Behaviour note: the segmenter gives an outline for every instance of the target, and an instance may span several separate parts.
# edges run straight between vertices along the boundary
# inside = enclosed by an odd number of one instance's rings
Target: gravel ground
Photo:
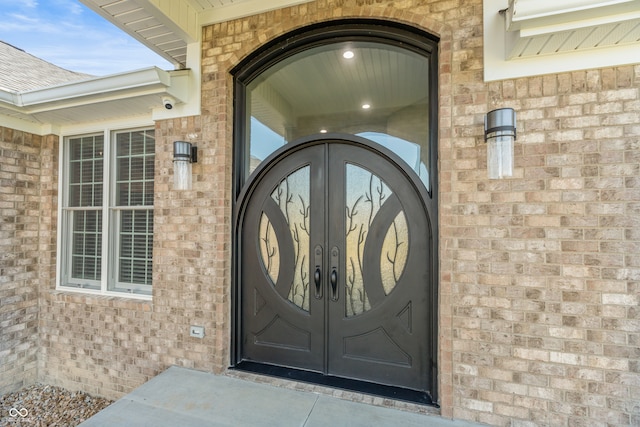
[[[0,427],[12,427],[16,426],[25,427],[75,427],[113,402],[107,399],[94,397],[82,392],[71,392],[58,387],[38,384],[21,389],[16,392],[0,396]]]

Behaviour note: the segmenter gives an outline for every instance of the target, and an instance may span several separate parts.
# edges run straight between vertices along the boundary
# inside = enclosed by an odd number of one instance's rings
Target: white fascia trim
[[[148,68],[101,77],[25,92],[18,94],[20,99],[18,106],[25,107],[43,104],[52,103],[92,96],[104,97],[108,94],[125,91],[142,91],[154,88],[167,88],[171,86],[171,78],[169,73],[156,67]],[[127,93],[124,97],[130,97],[132,93]]]
[[[257,14],[310,2],[313,0],[272,0],[268,1],[262,0],[250,0],[226,6],[211,8],[200,13],[200,24],[204,26],[217,23],[224,22]]]
[[[0,102],[3,102],[9,105],[15,106],[18,101],[19,103],[19,100],[18,93],[11,91],[3,89],[0,89]]]
[[[588,69],[635,64],[640,63],[638,56],[638,44],[630,44],[625,46],[611,47],[574,52],[561,53],[528,58],[507,59],[507,53],[508,38],[518,37],[517,32],[506,32],[505,17],[498,12],[508,7],[508,0],[484,0],[483,6],[484,36],[483,46],[484,52],[484,81],[491,81]]]
[[[620,5],[626,3],[630,4],[637,0],[510,0],[510,7],[513,22],[532,20],[539,18],[551,17],[569,13],[581,12],[586,11]],[[595,12],[596,15],[600,12]]]

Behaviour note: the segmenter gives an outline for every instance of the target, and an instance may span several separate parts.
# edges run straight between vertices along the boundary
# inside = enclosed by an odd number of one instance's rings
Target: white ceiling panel
[[[142,9],[135,1],[131,0],[122,0],[103,5],[103,9],[109,13],[113,16],[117,17],[119,16],[133,11]]]
[[[119,15],[119,18],[127,22],[127,25],[134,23],[138,21],[148,19],[149,17],[148,13],[142,8],[137,8]]]
[[[620,46],[627,44],[637,44],[640,40],[640,22],[634,21],[622,22],[577,29],[527,37],[520,37],[510,50],[509,59],[532,57],[563,52],[570,52]]]
[[[620,43],[633,43],[640,42],[640,22],[634,22],[629,26],[631,27],[629,30],[624,36],[620,37]],[[623,30],[621,27],[621,31]]]

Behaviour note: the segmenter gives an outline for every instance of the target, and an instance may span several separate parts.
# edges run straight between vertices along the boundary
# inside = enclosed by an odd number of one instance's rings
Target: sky
[[[77,0],[0,0],[0,40],[23,50],[30,54],[68,70],[101,76],[155,66],[170,70],[174,68],[171,64]]]

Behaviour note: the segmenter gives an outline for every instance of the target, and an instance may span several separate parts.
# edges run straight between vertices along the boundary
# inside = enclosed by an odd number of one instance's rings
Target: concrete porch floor
[[[391,426],[414,427],[472,427],[480,424],[445,419],[434,415],[425,415],[349,401],[312,392],[293,390],[231,377],[212,374],[179,367],[171,367],[162,373],[83,423],[81,427],[125,426],[130,427],[147,426],[151,427],[258,426],[354,427]]]

